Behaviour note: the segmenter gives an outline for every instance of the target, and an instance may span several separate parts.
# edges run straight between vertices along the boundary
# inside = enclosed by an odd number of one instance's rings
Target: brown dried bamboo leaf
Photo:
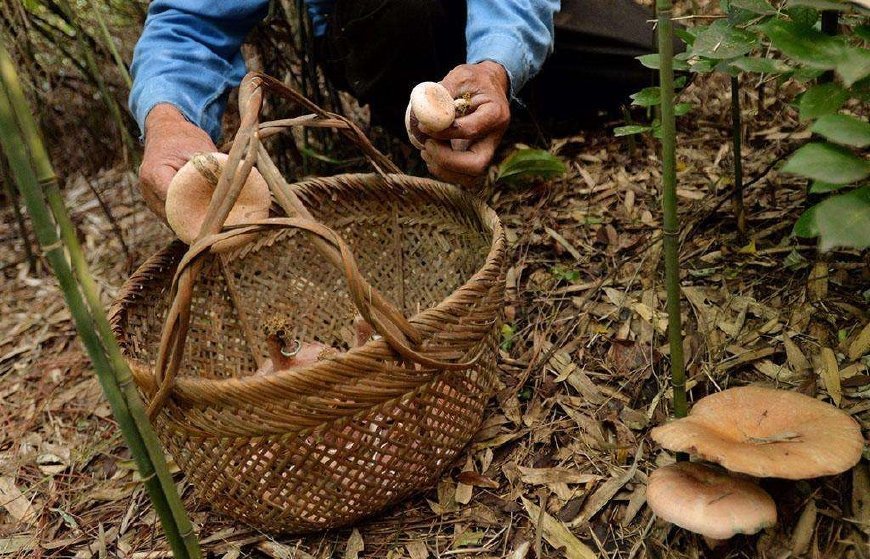
[[[814,499],[810,499],[800,516],[792,535],[792,553],[796,556],[800,556],[807,552],[811,543],[817,516],[817,507]]]
[[[849,345],[849,359],[855,361],[870,351],[870,322],[868,322],[854,341]]]
[[[864,463],[860,463],[852,469],[852,485],[851,508],[853,516],[859,529],[866,534],[870,534],[870,467]]]
[[[531,468],[519,466],[518,468],[522,475],[521,480],[525,483],[535,485],[545,485],[553,483],[584,484],[603,479],[600,475],[584,473],[568,468]]]
[[[0,477],[0,508],[5,508],[12,518],[17,522],[32,525],[36,519],[36,514],[31,504],[18,487],[12,478],[6,477]]]
[[[354,528],[351,533],[348,539],[343,557],[345,559],[358,559],[361,552],[364,551],[365,547],[364,541],[358,529]]]
[[[605,482],[592,494],[584,506],[577,518],[568,523],[568,527],[577,527],[587,522],[605,506],[622,488],[627,483],[633,478],[637,470],[638,464],[643,452],[643,445],[641,442],[638,446],[632,466],[620,475],[616,476]]]
[[[842,389],[839,369],[835,353],[829,348],[826,347],[821,349],[820,355],[819,372],[824,383],[825,388],[835,405],[839,407],[842,400]]]
[[[542,520],[539,528],[543,533],[543,538],[553,547],[560,550],[567,559],[597,559],[595,552],[575,537],[566,526],[545,512],[542,513],[541,509],[523,496],[521,499],[525,509],[532,523],[537,525],[538,519]]]
[[[813,369],[811,364],[804,354],[787,333],[783,333],[783,339],[788,361],[793,371],[800,372]]]
[[[428,559],[429,555],[429,552],[425,543],[423,540],[415,540],[410,542],[405,545],[407,551],[410,559]]]

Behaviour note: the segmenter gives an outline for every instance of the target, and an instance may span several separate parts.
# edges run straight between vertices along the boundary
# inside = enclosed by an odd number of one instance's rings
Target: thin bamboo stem
[[[99,8],[94,0],[90,0],[90,5],[100,28],[105,42],[117,66],[119,72],[128,90],[132,89],[132,80],[126,65],[115,44],[113,38],[106,25]]]
[[[739,93],[739,76],[731,76],[731,83],[732,140],[733,170],[733,182],[732,206],[735,216],[737,229],[742,239],[746,234],[746,217],[744,201],[744,192],[742,162],[742,123]]]
[[[28,209],[38,241],[58,280],[82,341],[92,361],[99,380],[126,442],[130,447],[156,512],[162,523],[170,546],[177,558],[196,559],[201,557],[198,541],[168,471],[161,446],[150,424],[145,417],[144,408],[101,305],[95,282],[89,272],[74,229],[61,199],[56,177],[24,98],[8,53],[0,45],[0,139]]]
[[[676,186],[676,141],[674,105],[673,64],[673,41],[672,4],[670,0],[656,0],[658,41],[660,61],[662,155],[663,171],[662,175],[663,237],[663,248],[665,264],[665,278],[667,294],[668,330],[671,364],[671,382],[673,389],[674,416],[683,418],[687,413],[685,369],[682,343],[681,322],[678,247],[679,225],[677,211]]]
[[[130,133],[121,110],[115,98],[111,95],[90,49],[85,40],[85,34],[70,8],[68,0],[60,0],[62,9],[66,12],[73,28],[85,63],[96,84],[102,98],[118,128],[118,132],[130,158],[132,159],[134,166],[138,166],[138,152],[135,141]]]
[[[28,263],[28,270],[32,273],[36,272],[37,266],[37,261],[32,249],[30,241],[30,237],[19,205],[20,201],[16,191],[12,184],[11,177],[5,165],[0,160],[0,179],[3,183],[9,199],[9,202],[12,207],[21,240],[22,240],[26,259]]]

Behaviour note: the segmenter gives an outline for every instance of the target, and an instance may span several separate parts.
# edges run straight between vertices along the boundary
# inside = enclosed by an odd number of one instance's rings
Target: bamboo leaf
[[[837,248],[853,248],[861,250],[870,247],[870,185],[846,193],[833,196],[818,204],[814,213],[816,223],[819,233],[819,249],[824,252]]]
[[[864,48],[848,47],[845,48],[841,57],[836,66],[835,70],[838,76],[843,80],[844,84],[848,87],[870,75],[870,50]]]
[[[835,68],[845,55],[846,47],[843,41],[826,35],[812,28],[795,23],[778,19],[772,19],[759,27],[769,38],[773,46],[790,58],[809,67],[825,70],[830,70]]]
[[[645,88],[638,92],[631,95],[630,96],[633,105],[644,107],[648,107],[658,105],[661,103],[661,91],[659,87],[655,86]]]
[[[693,54],[706,58],[717,59],[728,59],[743,55],[753,49],[758,43],[758,37],[754,34],[732,26],[727,21],[717,20],[698,35],[692,48]]]
[[[653,130],[651,126],[637,125],[627,125],[623,126],[614,128],[614,134],[616,137],[620,137],[643,133]]]
[[[755,57],[738,57],[728,63],[744,72],[771,74],[781,74],[789,72],[794,69],[784,62],[776,59]]]
[[[809,130],[822,136],[835,143],[860,148],[870,146],[870,123],[851,116],[840,114],[827,114],[817,119]]]
[[[841,108],[849,96],[849,92],[836,83],[826,83],[814,86],[802,94],[798,101],[798,105],[800,118],[804,120],[817,118],[826,114],[834,113]]]
[[[774,15],[778,11],[765,0],[731,0],[730,5],[731,7],[746,10],[755,14],[766,15]]]
[[[796,174],[833,184],[846,184],[859,181],[870,175],[870,163],[841,147],[826,143],[815,142],[806,145],[797,150],[789,159],[783,167],[781,172]]]
[[[563,175],[567,170],[564,164],[559,158],[545,150],[535,149],[519,149],[502,162],[498,169],[496,181],[515,182],[520,182],[537,178],[548,179]]]
[[[837,184],[829,183],[822,181],[813,181],[809,191],[812,194],[822,194],[837,191],[849,185],[847,184]]]

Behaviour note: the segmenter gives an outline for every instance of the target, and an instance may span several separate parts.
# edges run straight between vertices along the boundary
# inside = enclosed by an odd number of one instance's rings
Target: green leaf
[[[703,27],[701,26],[693,28],[678,28],[674,29],[675,36],[682,40],[687,46],[691,47],[694,43],[698,32]]]
[[[740,57],[728,62],[733,66],[744,72],[771,74],[782,74],[794,69],[787,64],[780,60],[768,58],[750,57]]]
[[[813,238],[819,236],[819,229],[815,218],[815,214],[818,204],[807,209],[797,220],[793,228],[793,234],[799,237],[808,238]]]
[[[536,178],[549,179],[563,175],[566,171],[565,165],[559,158],[545,150],[527,148],[518,150],[505,159],[499,166],[496,180],[508,182],[523,182]]]
[[[824,74],[824,70],[803,67],[795,70],[790,77],[801,83],[807,83],[815,80]]]
[[[788,7],[798,7],[811,8],[818,11],[829,10],[842,10],[849,7],[842,2],[829,0],[788,0]]]
[[[809,192],[812,194],[822,194],[835,191],[843,188],[849,185],[844,184],[835,184],[829,183],[822,181],[814,181],[811,186]]]
[[[870,186],[866,186],[844,193],[833,196],[821,202],[816,206],[815,215],[815,221],[819,234],[819,249],[824,252],[836,248],[849,248],[864,249],[870,247]]]
[[[645,107],[654,106],[661,103],[661,92],[659,87],[649,87],[629,96],[631,97],[633,105]]]
[[[820,13],[816,10],[812,8],[800,7],[791,7],[784,10],[794,23],[807,28],[811,28],[815,26],[819,19]]]
[[[778,11],[765,0],[731,0],[730,5],[735,8],[746,10],[761,15],[774,15]]]
[[[796,174],[833,184],[846,184],[859,181],[870,175],[870,163],[841,147],[826,143],[813,142],[803,146],[794,153],[782,168],[782,172]]]
[[[836,66],[836,72],[843,81],[846,86],[850,86],[870,75],[870,49],[851,47],[846,47],[841,57]]]
[[[636,57],[641,63],[645,67],[653,69],[660,69],[660,56],[658,53],[654,53]],[[674,56],[673,63],[673,70],[688,70],[689,66],[685,59],[680,59]]]
[[[715,65],[714,61],[709,59],[702,58],[700,59],[696,59],[690,66],[690,71],[696,73],[706,74],[712,71]]]
[[[692,110],[693,106],[691,103],[679,103],[674,106],[674,112],[675,116],[682,116],[688,113]]]
[[[758,37],[751,33],[731,26],[727,21],[717,20],[698,35],[692,48],[693,54],[701,57],[719,60],[733,58],[747,53],[758,44]]]
[[[858,26],[853,29],[854,34],[858,37],[865,41],[870,41],[870,25],[864,24]]]
[[[814,86],[802,94],[798,101],[798,106],[801,119],[805,120],[815,118],[838,111],[849,97],[849,93],[839,85],[835,83],[827,83]]]
[[[795,23],[777,19],[772,19],[759,27],[769,38],[774,47],[790,58],[809,67],[826,70],[834,69],[845,55],[846,46],[841,40],[833,38],[813,29]]]
[[[625,126],[615,127],[613,132],[616,137],[620,137],[644,133],[652,130],[652,126],[634,125],[627,125]]]
[[[820,117],[812,126],[810,130],[824,137],[833,142],[844,145],[860,148],[867,147],[870,143],[870,123],[851,116],[839,114],[828,114]]]

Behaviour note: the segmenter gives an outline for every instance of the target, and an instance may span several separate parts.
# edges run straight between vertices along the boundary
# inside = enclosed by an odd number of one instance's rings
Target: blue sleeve
[[[489,60],[500,63],[506,70],[510,80],[512,96],[517,94],[532,76],[536,75],[554,46],[554,14],[560,9],[560,0],[468,0],[466,32],[467,50],[467,63],[474,63]]]
[[[203,0],[154,0],[150,5],[143,32],[135,47],[132,65],[133,85],[129,99],[130,109],[143,133],[145,119],[151,109],[159,103],[169,103],[178,108],[190,121],[204,129],[216,142],[220,134],[221,120],[229,91],[240,83],[246,71],[240,48],[248,32],[267,14],[269,0],[243,0],[225,1]]]

